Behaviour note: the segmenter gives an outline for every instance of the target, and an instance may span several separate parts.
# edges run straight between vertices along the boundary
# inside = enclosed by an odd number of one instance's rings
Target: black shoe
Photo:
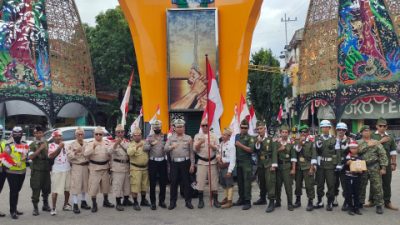
[[[198,207],[199,209],[204,208],[204,203],[203,198],[199,198]]]
[[[5,217],[7,215],[1,212],[0,213],[0,217]]]
[[[252,203],[254,204],[252,205],[266,205],[267,203],[266,199],[265,198],[261,198],[256,201]]]
[[[336,195],[332,203],[333,208],[334,207],[337,207],[339,205],[337,200],[337,196]]]
[[[136,202],[134,202],[133,205],[133,209],[137,211],[140,211],[141,209],[138,203]]]
[[[251,202],[249,201],[247,201],[243,204],[242,209],[243,210],[249,210],[251,207]]]
[[[362,214],[359,209],[355,209],[354,212],[354,213],[358,215],[362,215]]]
[[[221,208],[221,205],[218,200],[218,194],[217,193],[213,193],[213,206],[216,208]]]
[[[39,215],[39,211],[37,207],[35,207],[32,214],[34,216],[38,216]]]
[[[327,211],[332,211],[333,209],[333,207],[332,202],[328,202],[326,208]]]
[[[187,201],[185,204],[185,206],[189,209],[193,209],[194,208],[191,202]]]
[[[150,205],[150,204],[146,198],[145,198],[141,200],[140,206],[149,207]]]
[[[342,207],[341,210],[344,211],[348,211],[349,209],[349,207],[347,203],[345,202]]]
[[[274,200],[270,200],[269,203],[269,204],[266,210],[266,213],[270,213],[270,212],[274,211],[275,207],[275,203]]]
[[[152,203],[150,207],[152,211],[153,210],[156,210],[157,207],[155,206],[157,205]]]
[[[16,210],[16,214],[19,215],[23,215],[23,212]]]
[[[12,212],[11,214],[11,218],[14,219],[18,219],[18,216],[16,212]]]
[[[298,208],[301,207],[301,196],[296,196],[296,200],[293,206],[294,208]]]
[[[317,205],[314,205],[315,210],[316,209],[319,209],[324,207],[324,202],[323,204],[322,200],[317,200],[319,201],[315,204]]]
[[[119,211],[124,211],[124,209],[122,205],[118,204],[116,206],[116,210]]]
[[[92,213],[96,213],[98,210],[97,203],[93,203],[92,206],[91,211]]]
[[[244,201],[240,199],[238,199],[234,204],[233,202],[233,206],[240,206],[244,205]]]
[[[130,198],[124,198],[122,205],[125,206],[133,206],[133,202],[128,199]]]
[[[276,200],[275,203],[275,208],[277,208],[281,207],[281,201],[279,200],[280,201]]]
[[[51,210],[51,209],[47,201],[45,201],[43,202],[42,211],[50,212]]]
[[[287,210],[288,208],[289,211],[293,211],[294,210],[294,206],[292,204],[288,204]]]
[[[348,210],[348,214],[354,216],[354,212],[352,210]]]
[[[382,206],[376,206],[376,213],[379,214],[383,214],[383,210]]]
[[[172,209],[176,208],[176,202],[170,202],[170,206],[169,204],[168,210],[174,210]]]
[[[306,210],[307,211],[313,211],[314,207],[313,204],[313,200],[311,199],[308,200],[308,204]]]
[[[163,202],[159,202],[159,204],[158,204],[160,207],[165,209],[166,208],[167,208],[166,204]]]
[[[76,214],[80,214],[80,208],[79,210],[78,204],[73,204],[73,212]]]
[[[115,206],[115,205],[111,203],[107,200],[104,200],[103,203],[103,207],[110,208],[114,208]]]
[[[81,201],[81,209],[88,210],[92,209],[91,208],[87,203],[86,201]]]

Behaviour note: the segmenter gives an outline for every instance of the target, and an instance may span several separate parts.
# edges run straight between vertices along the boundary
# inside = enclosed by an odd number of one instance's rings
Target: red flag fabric
[[[223,111],[223,106],[222,101],[219,90],[218,84],[215,77],[214,73],[207,57],[206,56],[207,78],[208,82],[207,87],[208,99],[207,106],[205,110],[208,121],[208,126],[213,129],[213,132],[219,137],[221,136],[221,132],[220,127],[219,120],[222,115]]]
[[[278,113],[277,120],[280,124],[282,120],[283,110],[282,105],[280,105],[280,108]]]
[[[126,90],[125,93],[124,97],[121,104],[120,109],[122,113],[121,125],[124,126],[125,126],[126,122],[126,118],[128,113],[129,107],[129,103],[131,91],[131,87],[134,74],[134,71],[132,71],[130,79]]]

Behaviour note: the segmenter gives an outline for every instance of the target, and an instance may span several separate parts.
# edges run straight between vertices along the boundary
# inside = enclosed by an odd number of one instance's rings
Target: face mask
[[[20,136],[16,136],[14,137],[13,135],[13,139],[16,143],[20,143],[22,137]]]
[[[161,130],[157,130],[159,129],[155,130],[154,131],[155,134],[160,134],[161,132]]]

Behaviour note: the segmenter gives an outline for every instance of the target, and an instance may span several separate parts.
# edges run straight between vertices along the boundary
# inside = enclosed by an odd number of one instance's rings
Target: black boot
[[[296,196],[296,200],[293,206],[295,207],[293,208],[299,208],[301,205],[301,196]]]
[[[39,214],[38,205],[36,204],[34,204],[34,207],[32,215],[34,216],[38,216]]]
[[[337,199],[337,195],[336,195],[332,203],[333,208],[334,207],[337,207],[339,205]]]
[[[176,206],[176,202],[172,202],[171,200],[169,207],[168,206],[168,210],[173,210]]]
[[[308,203],[306,210],[308,211],[312,211],[314,207],[313,206],[313,201],[314,200],[310,199],[309,198]]]
[[[159,204],[158,204],[160,207],[165,209],[166,208],[168,207],[166,206],[165,202],[159,202]]]
[[[316,209],[319,209],[324,207],[324,204],[322,200],[322,199],[323,198],[318,196],[318,200],[316,204],[315,206],[314,204],[314,208]]]
[[[251,208],[251,202],[249,199],[247,202],[246,200],[243,206],[242,205],[242,210],[247,210]]]
[[[382,206],[376,206],[376,213],[379,214],[383,214],[383,210]]]
[[[50,212],[51,210],[50,205],[49,207],[48,199],[43,199],[43,202],[42,211],[45,211]]]
[[[110,208],[114,208],[115,205],[109,202],[108,197],[108,195],[104,195],[103,206],[103,207]]]
[[[192,201],[186,201],[185,206],[189,209],[193,209],[194,208],[191,202]]]
[[[137,198],[132,199],[134,200],[133,205],[133,209],[137,211],[140,211],[141,209],[137,200]]]
[[[270,213],[270,212],[274,211],[275,207],[275,201],[273,200],[271,200],[270,199],[269,204],[266,210],[266,213]]]
[[[326,208],[327,211],[332,211],[333,209],[333,198],[328,198],[328,202]]]
[[[81,204],[81,209],[90,210],[91,208],[84,199],[83,201],[82,199]]]
[[[260,197],[257,201],[253,202],[253,205],[266,205],[267,203],[266,198],[264,197]]]
[[[343,203],[343,205],[341,209],[342,211],[346,211],[349,210],[349,207],[346,201]]]
[[[362,214],[358,208],[356,208],[355,210],[354,208],[354,213],[358,215],[362,215]]]
[[[146,196],[147,195],[143,194],[141,196],[141,201],[140,206],[149,207],[150,205],[150,204],[146,198]]]
[[[218,200],[218,193],[217,192],[213,192],[213,204],[215,208],[220,208],[221,206],[221,205]]]
[[[133,206],[133,202],[130,201],[129,196],[124,196],[124,199],[122,205],[125,206]]]
[[[198,207],[199,209],[204,208],[204,207],[203,192],[198,192],[198,201],[199,199],[198,203]]]
[[[119,211],[124,211],[124,209],[121,203],[121,197],[117,197],[116,200],[116,210]]]
[[[279,200],[275,200],[275,208],[277,208],[281,207],[281,201]]]
[[[96,213],[98,210],[96,198],[92,198],[92,207],[91,211],[92,213]]]
[[[73,211],[75,214],[79,214],[80,212],[80,208],[79,210],[78,204],[73,204]]]
[[[244,200],[243,200],[239,198],[234,204],[233,202],[233,206],[242,206],[244,204]]]
[[[294,209],[294,207],[292,203],[288,203],[288,207],[287,208],[289,211],[293,211]]]
[[[12,219],[18,219],[18,216],[16,212],[11,212],[10,214]]]

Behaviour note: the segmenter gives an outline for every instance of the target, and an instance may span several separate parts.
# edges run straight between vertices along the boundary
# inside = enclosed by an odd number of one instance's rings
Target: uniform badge
[[[304,157],[300,157],[299,160],[301,162],[305,162],[305,158]]]
[[[289,154],[286,154],[285,157],[288,158],[289,158]]]
[[[260,156],[260,160],[265,160],[265,156]]]

